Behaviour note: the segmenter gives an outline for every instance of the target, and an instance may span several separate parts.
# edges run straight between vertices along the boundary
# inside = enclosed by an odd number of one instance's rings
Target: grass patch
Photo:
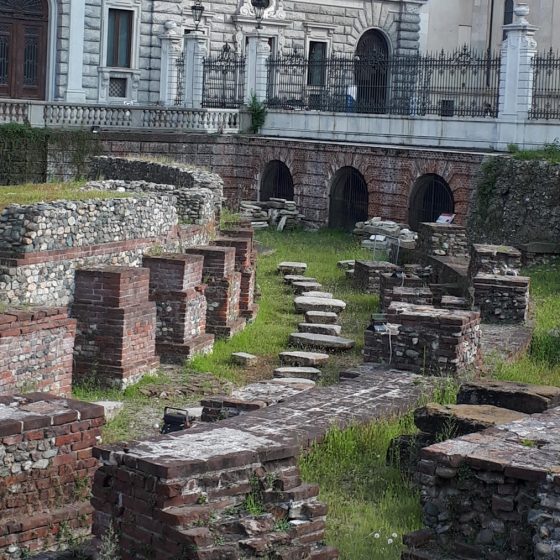
[[[32,183],[21,185],[0,186],[0,211],[7,206],[11,204],[27,205],[42,202],[51,202],[57,200],[81,200],[100,199],[123,198],[130,197],[133,193],[110,191],[81,190],[86,181],[77,181],[75,182],[49,183],[39,184]]]
[[[520,150],[518,146],[514,144],[509,144],[508,149],[515,159],[527,161],[539,160],[543,160],[553,164],[560,164],[560,144],[557,140],[552,143],[546,144],[542,149],[534,150]]]
[[[504,362],[497,363],[491,376],[502,380],[560,386],[560,337],[555,335],[555,330],[560,335],[560,264],[556,263],[545,267],[534,267],[523,272],[531,278],[531,292],[535,314],[535,329],[529,353],[512,363]]]
[[[273,255],[259,256],[257,274],[257,280],[262,296],[259,302],[259,313],[255,321],[230,340],[217,340],[212,354],[196,357],[185,367],[201,372],[210,371],[220,377],[239,383],[246,382],[246,370],[231,363],[231,352],[247,352],[258,355],[265,364],[277,364],[279,352],[287,349],[289,334],[296,331],[298,322],[303,321],[303,316],[294,314],[293,301],[294,295],[291,289],[283,283],[276,271],[278,263],[285,260],[307,262],[307,276],[314,277],[322,284],[325,291],[333,292],[336,297],[346,301],[347,308],[341,317],[342,335],[356,339],[357,344],[353,352],[332,356],[330,367],[337,369],[360,361],[361,351],[363,347],[363,333],[371,314],[377,310],[378,297],[355,292],[343,272],[336,267],[338,260],[371,258],[371,252],[361,248],[357,240],[346,233],[326,230],[319,232],[259,232],[257,238],[264,246],[276,249]]]
[[[398,560],[401,554],[403,534],[421,528],[421,510],[419,493],[397,468],[386,465],[386,454],[390,439],[404,433],[416,432],[411,414],[396,420],[379,422],[363,427],[355,427],[342,431],[338,429],[331,430],[323,442],[313,447],[300,461],[303,478],[307,481],[320,483],[320,498],[329,505],[326,539],[329,544],[338,548],[343,559],[348,560]]]

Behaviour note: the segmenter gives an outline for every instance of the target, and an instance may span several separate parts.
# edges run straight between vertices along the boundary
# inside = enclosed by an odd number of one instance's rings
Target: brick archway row
[[[465,153],[456,151],[379,147],[361,145],[242,136],[232,137],[187,134],[170,137],[152,133],[105,133],[103,139],[106,151],[115,155],[134,153],[149,156],[167,156],[176,160],[208,167],[224,179],[224,193],[229,205],[234,208],[243,200],[257,200],[263,171],[270,161],[277,160],[285,164],[292,175],[294,187],[294,199],[302,212],[310,219],[324,226],[328,223],[330,189],[336,173],[343,167],[354,167],[363,175],[368,187],[369,203],[368,214],[402,222],[407,222],[410,195],[417,179],[426,174],[435,174],[445,179],[453,194],[458,223],[465,223],[475,179],[484,155],[479,153]]]

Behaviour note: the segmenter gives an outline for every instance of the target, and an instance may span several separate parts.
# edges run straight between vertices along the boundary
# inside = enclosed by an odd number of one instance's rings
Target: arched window
[[[0,0],[0,97],[31,99],[44,99],[45,93],[48,11],[47,0]]]
[[[503,24],[506,25],[513,23],[514,9],[514,0],[505,0],[504,9],[504,17]],[[503,36],[504,41],[508,35],[504,29]]]
[[[420,177],[416,182],[411,192],[409,208],[409,224],[412,229],[416,230],[421,222],[434,222],[442,213],[454,213],[454,200],[452,192],[448,184],[441,176],[434,174],[427,174]]]
[[[335,175],[331,184],[329,216],[329,227],[351,231],[355,226],[356,222],[368,220],[368,201],[369,203],[368,191],[366,182],[361,173],[355,168],[348,166],[340,169]]]
[[[355,56],[356,105],[357,112],[374,113],[383,113],[387,111],[388,83],[388,68],[389,46],[385,37],[379,30],[372,29],[365,32],[360,38],[357,45]]]
[[[267,164],[263,173],[260,188],[260,201],[267,201],[271,198],[280,198],[292,201],[294,198],[294,189],[292,176],[287,166],[282,162],[278,160],[273,160]]]

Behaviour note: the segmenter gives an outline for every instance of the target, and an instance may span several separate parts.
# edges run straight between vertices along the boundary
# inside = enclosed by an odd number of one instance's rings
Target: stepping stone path
[[[315,298],[311,297],[300,296],[295,298],[294,303],[296,312],[303,313],[310,311],[319,311],[341,313],[346,307],[346,303],[340,300],[336,299]]]
[[[307,323],[299,323],[298,328],[298,332],[309,333],[322,334],[336,336],[340,336],[342,328],[340,325],[326,324],[321,324]]]
[[[313,290],[319,290],[323,287],[321,284],[315,281],[299,281],[291,283],[291,285],[294,290],[295,294],[301,294]]]
[[[248,353],[242,352],[237,352],[232,354],[232,360],[235,364],[243,366],[247,366],[255,364],[257,361],[257,356]]]
[[[333,295],[332,293],[317,291],[306,291],[308,292],[304,292],[300,295],[303,297],[311,297],[329,299],[333,299]]]
[[[318,369],[313,367],[307,367],[283,366],[285,367],[280,367],[274,370],[274,378],[298,378],[316,381],[320,378],[322,372]]]
[[[292,262],[286,261],[280,263],[277,268],[278,272],[284,274],[284,275],[289,274],[304,274],[307,268],[307,264],[302,262]]]
[[[352,349],[355,343],[353,340],[336,336],[307,333],[292,333],[290,336],[290,343],[296,346],[335,351]]]
[[[311,311],[305,312],[305,321],[309,323],[320,324],[337,324],[338,320],[338,315],[333,312]]]
[[[289,274],[284,276],[284,283],[288,284],[292,284],[295,282],[317,282],[317,280],[316,279],[311,277],[307,277],[303,275],[293,275]]]
[[[281,364],[285,366],[320,366],[326,364],[329,359],[329,355],[324,353],[320,353],[300,351],[286,351],[279,354]]]

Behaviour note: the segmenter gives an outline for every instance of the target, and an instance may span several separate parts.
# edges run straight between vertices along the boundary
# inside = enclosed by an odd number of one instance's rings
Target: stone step
[[[274,378],[297,378],[308,379],[313,381],[317,381],[321,377],[321,372],[319,369],[311,367],[301,367],[288,366],[284,367],[279,367],[274,370]]]
[[[278,264],[277,268],[278,272],[285,275],[288,274],[304,274],[307,268],[307,264],[302,262],[297,262],[285,261]]]
[[[285,366],[317,366],[324,365],[329,359],[329,354],[300,351],[286,351],[279,353],[280,363]]]
[[[315,281],[311,281],[305,280],[307,281],[300,281],[292,282],[291,285],[293,289],[296,294],[301,294],[313,290],[319,290],[323,287],[321,284]]]
[[[315,387],[316,383],[314,380],[300,377],[278,377],[271,379],[267,379],[267,383],[297,388],[301,388],[301,390],[304,390]]]
[[[305,321],[309,323],[320,324],[337,324],[338,320],[338,315],[333,312],[311,311],[305,312]]]
[[[488,404],[528,414],[539,413],[555,407],[560,406],[560,387],[534,385],[521,383],[497,381],[473,381],[461,385],[457,398],[457,403],[477,405]]]
[[[346,307],[346,303],[340,300],[336,299],[315,298],[300,296],[295,298],[294,303],[296,312],[303,313],[310,311],[319,311],[341,313]]]
[[[317,282],[316,278],[308,277],[307,277],[303,275],[295,275],[287,274],[289,275],[285,275],[283,281],[287,284],[291,284],[294,282]]]
[[[333,299],[333,294],[328,292],[316,291],[306,291],[302,293],[301,292],[302,297],[310,297],[328,299]]]
[[[335,351],[340,350],[347,350],[352,348],[355,343],[353,340],[336,336],[307,333],[292,333],[290,336],[290,343],[296,346]]]
[[[338,336],[341,334],[341,329],[342,329],[340,325],[326,324],[321,324],[307,323],[299,323],[298,328],[298,332],[309,333],[323,334],[327,335]]]
[[[511,422],[525,418],[527,415],[516,411],[489,405],[442,405],[435,403],[430,403],[425,406],[416,409],[414,413],[414,420],[417,427],[424,432],[437,435],[446,439],[451,439],[471,433],[478,432],[491,427]]]
[[[236,352],[231,354],[231,358],[232,362],[238,365],[243,366],[247,366],[255,364],[257,361],[257,356],[244,352]]]

